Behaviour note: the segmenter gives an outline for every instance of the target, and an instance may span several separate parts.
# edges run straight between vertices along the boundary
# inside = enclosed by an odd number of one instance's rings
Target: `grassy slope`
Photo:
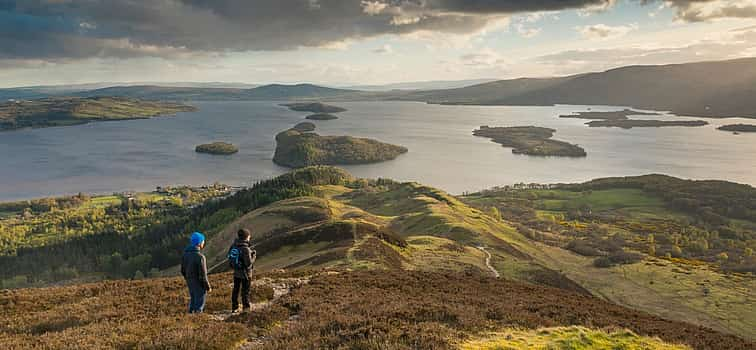
[[[726,332],[730,332],[751,338],[756,338],[752,325],[756,323],[756,278],[739,275],[730,275],[719,272],[711,266],[696,266],[660,259],[606,269],[593,267],[593,258],[585,257],[557,247],[537,243],[523,246],[527,253],[546,266],[560,271],[595,295],[619,304],[672,318],[705,325]],[[659,220],[671,220],[690,219],[688,215],[667,207],[663,201],[638,189],[620,189],[579,192],[559,190],[529,190],[539,195],[539,199],[535,200],[540,215],[561,217],[569,210],[589,206],[596,212],[605,211],[623,215],[639,222]],[[465,201],[479,207],[491,207],[498,201],[496,197],[474,196],[464,197]],[[622,230],[608,225],[609,231]]]
[[[629,331],[621,331],[609,332],[589,329],[582,327],[567,327],[546,328],[535,330],[512,330],[491,334],[482,339],[470,341],[461,345],[462,350],[528,349],[543,350],[555,349],[574,350],[588,349],[599,350],[625,349],[630,350],[683,350],[691,348],[684,345],[677,345],[666,343],[658,339],[643,337]]]

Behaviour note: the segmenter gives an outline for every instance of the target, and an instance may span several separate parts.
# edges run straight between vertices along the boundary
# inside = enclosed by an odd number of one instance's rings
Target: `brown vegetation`
[[[721,334],[706,328],[666,320],[640,312],[627,309],[592,297],[558,289],[472,275],[395,271],[378,272],[365,271],[320,276],[280,300],[277,305],[262,313],[252,314],[244,321],[250,325],[269,327],[284,321],[284,326],[272,328],[267,334],[270,339],[263,348],[270,349],[346,348],[373,349],[441,349],[454,348],[456,343],[480,332],[497,330],[508,327],[534,328],[572,325],[582,325],[594,328],[628,328],[639,334],[657,336],[667,341],[685,343],[700,349],[743,349],[754,348],[754,344],[733,336]]]

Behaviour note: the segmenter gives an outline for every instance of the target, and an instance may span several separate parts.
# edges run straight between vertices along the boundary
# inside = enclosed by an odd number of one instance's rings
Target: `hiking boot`
[[[242,310],[238,307],[234,308],[233,308],[231,312],[232,314],[236,314],[241,312]]]
[[[244,307],[242,311],[243,313],[247,313],[251,311],[251,307],[249,306],[245,307]]]

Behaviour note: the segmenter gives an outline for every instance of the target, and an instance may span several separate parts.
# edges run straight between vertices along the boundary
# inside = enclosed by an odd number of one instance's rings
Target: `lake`
[[[723,124],[749,123],[743,119],[706,119],[711,124],[703,127],[637,128],[627,130],[612,128],[588,128],[585,120],[558,118],[558,115],[587,110],[602,111],[618,110],[625,107],[589,106],[512,107],[508,106],[444,106],[413,102],[351,102],[337,104],[348,109],[338,120],[314,122],[321,134],[367,137],[408,147],[410,152],[393,161],[376,164],[343,167],[358,177],[380,177],[419,182],[437,187],[455,194],[521,182],[531,183],[580,182],[601,177],[661,173],[686,178],[727,180],[754,185],[756,181],[756,134],[735,135],[714,129]],[[64,194],[151,190],[160,185],[199,185],[219,182],[234,185],[247,185],[256,180],[273,177],[289,170],[271,163],[275,147],[275,134],[303,120],[306,113],[294,112],[273,102],[245,102],[196,102],[199,112],[183,113],[173,117],[94,123],[78,126],[22,130],[0,133],[0,200],[17,200]],[[488,139],[472,136],[472,130],[482,125],[499,126],[535,125],[558,129],[553,138],[581,145],[589,153],[587,158],[543,158],[518,155]],[[195,145],[213,141],[227,141],[239,146],[240,152],[229,157],[194,153]],[[681,117],[665,116],[630,117],[640,119],[676,119]]]

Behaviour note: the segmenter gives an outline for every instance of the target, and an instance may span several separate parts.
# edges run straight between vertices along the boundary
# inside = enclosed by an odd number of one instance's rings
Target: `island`
[[[651,120],[638,120],[628,119],[626,120],[598,120],[586,123],[590,127],[617,127],[625,129],[630,129],[634,127],[668,127],[673,126],[694,127],[698,127],[708,125],[708,122],[700,120],[673,121]]]
[[[240,150],[234,145],[229,143],[221,142],[214,142],[207,144],[203,144],[196,146],[195,151],[198,153],[203,153],[217,155],[229,155],[237,153]]]
[[[298,103],[294,103],[280,104],[283,106],[287,107],[292,110],[301,112],[322,113],[337,113],[346,111],[346,109],[337,106],[329,105],[323,103],[317,102],[300,102]]]
[[[590,120],[627,120],[629,116],[634,115],[659,115],[659,113],[651,112],[645,112],[637,111],[629,109],[625,109],[620,111],[596,112],[592,111],[584,112],[577,112],[573,114],[569,115],[560,115],[559,118],[587,119]]]
[[[756,125],[746,124],[729,124],[731,125],[726,125],[718,127],[717,130],[733,132],[733,133],[737,133],[744,132],[749,133],[756,132]]]
[[[0,130],[12,130],[24,128],[37,128],[76,125],[99,121],[108,121],[138,119],[145,119],[165,115],[174,115],[179,112],[197,111],[195,107],[178,103],[154,101],[120,97],[62,97],[60,98],[48,98],[33,100],[13,100],[0,104]]]
[[[296,124],[292,129],[296,130],[300,132],[307,132],[314,131],[316,127],[314,123],[308,122],[303,122]]]
[[[587,153],[584,149],[576,145],[561,141],[551,139],[556,130],[548,128],[531,126],[503,127],[496,127],[482,126],[477,130],[472,133],[476,136],[491,138],[493,142],[501,144],[502,146],[512,148],[512,153],[534,156],[582,157],[586,157]]]
[[[407,148],[370,139],[345,136],[322,136],[312,132],[302,132],[295,129],[291,129],[279,133],[276,137],[277,144],[273,161],[279,165],[294,168],[298,168],[315,165],[347,165],[376,163],[395,159],[400,155],[408,152]]]
[[[630,129],[634,127],[667,127],[674,126],[695,127],[707,125],[709,123],[701,120],[683,121],[644,120],[627,118],[632,115],[659,115],[659,113],[653,112],[644,112],[627,109],[619,111],[599,112],[576,112],[575,114],[558,116],[561,118],[586,119],[591,121],[585,124],[591,127],[617,127],[625,129]]]
[[[338,119],[338,117],[334,115],[327,113],[315,113],[317,114],[312,114],[306,117],[306,119],[313,120],[331,120]]]

